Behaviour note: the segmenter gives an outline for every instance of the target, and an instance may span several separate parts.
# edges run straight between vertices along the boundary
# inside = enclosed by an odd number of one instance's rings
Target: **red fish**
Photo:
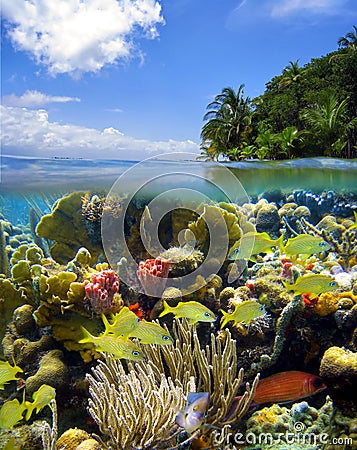
[[[324,390],[326,386],[320,377],[308,373],[297,371],[288,371],[275,374],[259,381],[253,400],[255,404],[272,403],[276,403],[293,401],[308,397]]]
[[[321,378],[315,375],[299,371],[287,371],[272,375],[259,381],[258,385],[255,392],[252,405],[257,405],[267,403],[278,403],[296,401],[318,393],[326,389],[326,386]],[[237,408],[240,397],[236,397],[233,401],[231,406],[225,419],[225,421],[232,418]]]

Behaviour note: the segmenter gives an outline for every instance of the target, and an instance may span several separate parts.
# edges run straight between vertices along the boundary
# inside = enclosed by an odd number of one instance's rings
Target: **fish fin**
[[[282,281],[283,284],[286,290],[288,291],[292,290],[292,286],[294,285],[287,283],[289,282]]]
[[[207,392],[189,392],[187,396],[187,406],[188,406],[194,402],[199,399],[205,399],[208,405],[210,396],[211,395]]]
[[[284,234],[280,234],[282,235],[277,239],[276,243],[276,247],[277,245],[282,253],[283,252],[285,248],[284,245],[283,241],[284,239]]]
[[[80,326],[81,331],[84,336],[85,337],[78,341],[78,343],[93,343],[94,339],[93,340],[94,336],[91,335],[87,329],[82,326]]]
[[[186,424],[186,414],[182,411],[180,411],[175,418],[175,423],[181,427],[181,428],[185,428]]]
[[[230,314],[221,309],[220,311],[222,312],[223,316],[221,326],[220,328],[222,329],[227,323],[231,320],[229,316],[230,316]]]
[[[102,314],[101,316],[103,323],[105,327],[105,331],[103,333],[103,335],[109,334],[108,333],[110,329],[111,324],[109,322],[106,316],[104,315],[106,314]]]
[[[158,317],[160,317],[164,316],[169,313],[172,312],[171,309],[171,308],[165,300],[163,300],[163,304],[164,308],[162,312],[160,313]]]
[[[35,408],[35,402],[26,401],[25,400],[24,405],[26,409],[26,411],[25,420],[28,421],[31,417],[32,413]]]

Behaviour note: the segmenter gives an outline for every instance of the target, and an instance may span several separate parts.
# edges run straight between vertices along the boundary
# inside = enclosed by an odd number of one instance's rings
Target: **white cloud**
[[[104,111],[115,113],[122,113],[123,111],[123,109],[117,108],[113,108],[111,109],[107,109]]]
[[[251,26],[260,22],[265,22],[270,19],[278,21],[287,20],[295,24],[300,20],[305,24],[310,22],[311,23],[317,18],[321,18],[321,16],[328,16],[336,18],[345,18],[354,13],[354,4],[355,0],[242,0],[237,2],[237,6],[231,11],[226,20],[226,25],[228,29],[235,29],[239,26]]]
[[[10,155],[48,157],[58,156],[65,157],[100,158],[130,160],[140,160],[146,157],[172,152],[188,152],[199,153],[199,145],[189,140],[183,141],[151,141],[132,137],[124,135],[117,129],[110,127],[100,130],[67,124],[63,125],[49,120],[47,111],[43,109],[31,110],[24,108],[10,107],[2,105],[1,109],[2,121],[2,132],[1,141],[3,153]]]
[[[13,94],[7,95],[2,98],[4,104],[8,106],[23,107],[36,107],[45,106],[46,104],[55,103],[80,102],[80,99],[76,97],[59,96],[55,96],[47,95],[41,92],[34,90],[27,90],[23,95],[17,96]]]
[[[281,17],[295,14],[301,12],[312,14],[326,14],[333,15],[338,14],[338,12],[341,7],[346,2],[342,0],[282,0],[273,2],[271,10],[271,17]]]
[[[147,38],[154,38],[158,36],[157,25],[164,23],[159,1],[152,0],[2,0],[2,13],[8,24],[8,34],[15,48],[26,51],[33,55],[37,63],[47,66],[49,72],[54,75],[60,73],[71,73],[75,75],[82,72],[97,72],[105,65],[114,63],[119,60],[125,60],[140,53],[136,48],[134,42],[135,37],[141,35]]]

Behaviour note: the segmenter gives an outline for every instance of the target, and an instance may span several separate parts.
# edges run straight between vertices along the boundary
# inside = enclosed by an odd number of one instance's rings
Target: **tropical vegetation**
[[[353,26],[353,31],[338,39],[338,49],[325,56],[313,59],[303,67],[299,65],[299,61],[290,61],[281,74],[274,77],[267,83],[263,94],[253,100],[245,96],[243,83],[235,90],[231,87],[226,87],[208,104],[201,133],[201,154],[198,159],[215,160],[222,158],[234,161],[248,158],[271,159],[287,159],[305,156],[328,156],[350,158],[357,158],[357,26]]]

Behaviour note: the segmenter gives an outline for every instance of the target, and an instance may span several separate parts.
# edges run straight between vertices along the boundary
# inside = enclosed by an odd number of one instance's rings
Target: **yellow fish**
[[[0,361],[0,390],[3,390],[6,383],[13,380],[17,380],[16,374],[19,372],[23,372],[23,371],[20,367],[16,366],[17,365],[12,366],[6,361]]]
[[[85,337],[78,342],[81,343],[91,343],[95,346],[97,351],[102,352],[109,353],[113,355],[117,359],[127,359],[137,361],[143,360],[145,358],[144,355],[139,347],[131,341],[122,337],[116,337],[111,335],[105,336],[99,336],[97,337],[90,334],[85,328],[81,326],[81,329]]]
[[[266,253],[270,252],[272,247],[276,246],[281,247],[283,240],[283,234],[277,239],[272,239],[268,233],[264,232],[260,233],[256,232],[247,232],[232,246],[228,254],[228,259],[233,260],[237,260],[248,259],[255,260],[251,257],[260,253]]]
[[[27,410],[25,418],[29,420],[31,416],[34,409],[36,408],[36,415],[40,411],[46,406],[50,405],[51,400],[55,399],[56,395],[56,391],[54,387],[44,384],[35,392],[34,392],[32,396],[33,402],[26,401],[25,404]]]
[[[129,337],[134,337],[140,339],[142,344],[149,344],[168,345],[173,344],[173,340],[166,330],[158,324],[154,322],[140,321],[135,329],[130,333]]]
[[[330,245],[320,237],[307,234],[301,234],[293,238],[288,239],[287,243],[281,248],[282,252],[286,253],[288,255],[295,255],[302,254],[307,256],[329,250],[330,249]]]
[[[355,211],[353,211],[354,215],[355,223],[348,228],[348,230],[350,230],[357,229],[357,212]]]
[[[290,284],[286,282],[282,282],[287,290],[288,291],[293,291],[295,296],[304,293],[308,293],[312,296],[317,296],[323,293],[327,292],[332,291],[338,288],[337,282],[333,280],[330,276],[318,274],[307,274],[297,278],[295,284]]]
[[[26,408],[24,402],[20,404],[19,399],[12,399],[14,400],[7,401],[3,404],[0,410],[0,429],[9,429],[16,425],[19,421],[23,419],[23,414]]]
[[[164,309],[159,316],[160,317],[164,316],[169,313],[174,314],[175,318],[188,318],[189,323],[193,324],[199,322],[212,322],[216,319],[214,313],[205,306],[198,302],[194,301],[183,302],[179,302],[176,307],[170,307],[165,300],[164,303]]]
[[[137,327],[139,320],[138,316],[125,305],[119,312],[111,317],[112,323],[109,322],[106,316],[102,313],[102,319],[105,326],[105,330],[103,336],[111,333],[115,336],[121,336],[126,337]]]
[[[235,305],[235,309],[232,313],[228,313],[223,310],[220,310],[224,316],[222,321],[221,328],[223,328],[228,322],[233,321],[237,324],[243,322],[248,325],[249,325],[252,320],[265,314],[265,307],[259,303],[253,300],[249,300],[241,302]]]

